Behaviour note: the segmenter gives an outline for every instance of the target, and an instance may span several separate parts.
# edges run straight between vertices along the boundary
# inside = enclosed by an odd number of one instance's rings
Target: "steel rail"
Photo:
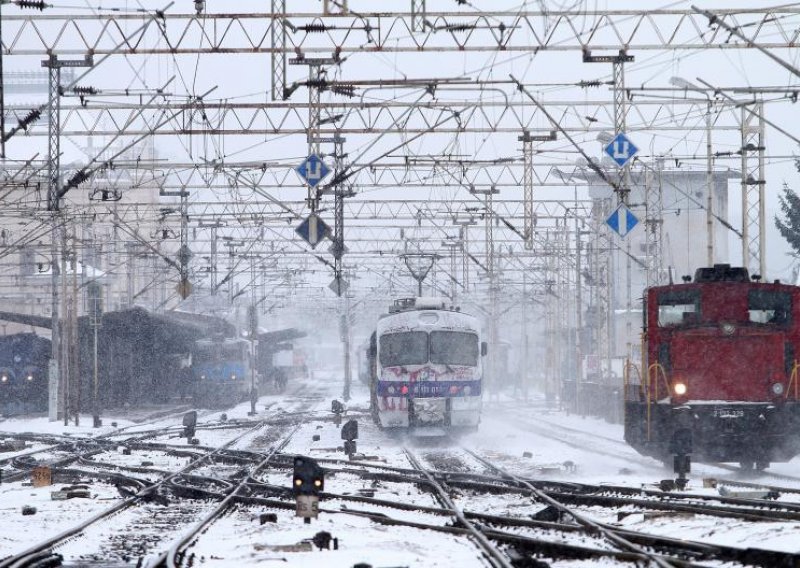
[[[687,554],[709,559],[723,559],[734,562],[745,556],[748,562],[769,568],[776,565],[790,565],[798,560],[798,555],[755,548],[746,549],[652,535],[615,527],[606,527],[633,542],[667,551],[671,554]],[[319,464],[344,466],[328,470],[374,480],[422,485],[428,486],[428,480],[420,478],[420,470],[364,462],[360,463],[362,469],[355,468],[353,462],[334,458],[320,458]],[[504,477],[466,472],[437,471],[434,476],[443,478],[450,486],[482,492],[511,491],[530,494],[514,481]],[[584,529],[577,525],[492,515],[465,510],[464,514],[469,518],[484,522],[540,529],[550,529],[571,532]],[[413,510],[434,515],[451,515],[448,509],[420,506],[402,502],[398,503],[365,496],[325,493],[324,498],[339,499],[408,511]],[[699,514],[709,514],[724,518],[742,518],[756,522],[767,520],[791,520],[792,515],[785,519],[780,511],[775,515],[765,514],[751,514],[745,510],[678,505],[677,510],[688,511]],[[637,496],[642,490],[623,487],[590,486],[568,482],[543,482],[522,478],[534,485],[544,486],[543,491],[556,495],[565,489],[580,495],[599,490],[622,491]],[[702,500],[716,500],[726,503],[752,507],[781,508],[771,503],[758,500],[736,499],[686,495],[687,499],[695,497]],[[252,487],[283,495],[288,489],[252,480]],[[640,504],[645,508],[651,507],[660,510],[676,510],[667,504],[654,502]],[[289,467],[288,456],[279,455],[274,463],[274,467]],[[673,496],[654,491],[644,490],[646,494],[654,497]],[[797,505],[785,504],[789,510],[794,510]],[[626,503],[615,503],[611,506],[618,507]],[[478,482],[462,481],[475,478]],[[602,504],[587,502],[586,505]]]
[[[504,568],[514,568],[508,558],[497,549],[482,532],[467,518],[462,510],[455,504],[439,482],[434,479],[430,472],[425,469],[408,448],[402,448],[409,461],[427,480],[430,487],[433,488],[439,501],[443,503],[452,513],[456,518],[460,524],[468,530],[470,534],[483,550],[492,565]]]
[[[158,491],[159,488],[167,484],[176,478],[190,471],[215,454],[220,452],[239,441],[243,437],[259,429],[264,425],[258,425],[235,437],[210,453],[192,461],[178,471],[140,491],[135,495],[129,497],[109,508],[101,511],[75,526],[40,542],[15,555],[0,561],[0,568],[22,568],[29,565],[33,558],[47,551],[67,539],[77,535],[93,524],[128,508]]]
[[[512,474],[485,459],[469,449],[463,448],[467,453],[491,470],[495,471],[525,488],[542,502],[547,503],[572,518],[579,524],[588,530],[601,534],[611,543],[627,551],[645,555],[658,566],[664,568],[671,568],[675,564],[662,556],[646,550],[627,539],[620,536],[603,524],[594,521],[572,510],[532,485],[527,481]]]
[[[256,465],[251,471],[222,501],[212,512],[194,526],[185,534],[172,544],[169,550],[160,556],[154,565],[165,565],[169,568],[178,568],[183,560],[178,557],[183,555],[188,544],[204,529],[223,514],[237,499],[239,492],[248,485],[248,477],[267,466],[273,456],[287,446],[296,432],[300,429],[303,423],[298,423],[285,437],[280,444],[272,448],[265,458]]]

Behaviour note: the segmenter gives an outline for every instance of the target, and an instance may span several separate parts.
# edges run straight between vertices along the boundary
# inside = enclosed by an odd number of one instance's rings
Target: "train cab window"
[[[213,359],[213,355],[211,350],[207,348],[198,347],[193,355],[193,358],[196,363],[210,363]]]
[[[748,294],[748,305],[749,321],[757,324],[776,325],[787,325],[791,323],[792,301],[791,295],[787,292],[779,291],[757,290],[750,290]]]
[[[243,355],[243,353],[240,345],[236,344],[235,345],[225,346],[223,350],[222,356],[223,360],[235,360],[240,359]]]
[[[428,362],[428,333],[420,331],[404,332],[382,335],[379,340],[379,359],[382,367],[412,365],[421,365]]]
[[[660,293],[657,300],[658,304],[658,327],[673,327],[689,325],[699,323],[700,319],[700,294],[699,290],[673,290]]]
[[[480,350],[477,334],[466,332],[434,331],[430,333],[430,363],[435,364],[442,364],[472,366],[477,366]]]

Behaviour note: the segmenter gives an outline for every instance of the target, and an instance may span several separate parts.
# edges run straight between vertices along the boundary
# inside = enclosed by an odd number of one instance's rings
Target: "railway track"
[[[321,463],[336,474],[362,478],[366,484],[397,484],[404,495],[403,502],[357,494],[325,494],[326,502],[340,503],[340,509],[333,514],[359,514],[385,524],[404,525],[404,512],[412,511],[433,517],[426,527],[441,527],[441,516],[453,518],[453,508],[440,503],[426,506],[404,488],[413,486],[430,491],[450,490],[469,496],[462,514],[469,522],[498,527],[490,536],[509,547],[525,550],[525,543],[517,540],[512,547],[506,532],[523,527],[533,532],[525,537],[537,541],[537,550],[547,549],[554,558],[598,557],[619,554],[618,561],[663,561],[670,565],[723,558],[731,562],[765,566],[796,565],[800,557],[754,548],[740,548],[668,538],[625,529],[592,518],[598,511],[585,512],[594,508],[604,508],[606,516],[614,516],[622,509],[628,514],[651,510],[659,514],[686,514],[754,522],[770,521],[795,522],[797,511],[793,504],[778,504],[754,500],[731,500],[723,498],[696,498],[682,494],[677,500],[659,491],[634,492],[630,489],[563,482],[549,482],[515,477],[473,452],[466,452],[468,459],[447,451],[437,451],[433,461],[456,471],[438,469],[431,474],[441,489],[432,489],[430,482],[416,467],[410,469],[380,464],[322,459]],[[534,510],[524,509],[516,516],[487,511],[480,496],[510,494],[518,496],[505,502],[518,501],[520,496],[530,497]],[[578,547],[569,542],[579,531],[596,541],[599,534],[618,550],[610,550],[597,541],[594,548]],[[288,488],[262,485],[260,489],[272,496],[287,498]],[[289,468],[288,456],[276,456],[275,467]],[[581,516],[583,524],[577,522],[568,510]],[[355,503],[362,507],[368,504],[369,510],[354,510]],[[473,471],[476,463],[482,464],[483,472]],[[455,525],[470,535],[460,520]],[[698,501],[689,503],[675,502],[690,499]],[[620,534],[624,545],[617,546]],[[387,508],[394,511],[390,517],[386,513]],[[712,505],[702,501],[716,501]]]
[[[66,566],[134,565],[155,566],[225,566],[253,560],[266,560],[315,548],[321,527],[303,525],[293,516],[294,504],[288,482],[294,453],[314,455],[326,471],[326,488],[320,508],[325,524],[340,540],[339,563],[350,566],[373,558],[373,551],[406,539],[433,556],[438,547],[456,544],[465,562],[481,558],[490,566],[517,566],[526,563],[596,560],[633,565],[686,566],[724,561],[729,565],[790,566],[800,565],[800,556],[752,548],[736,548],[711,542],[664,537],[619,525],[620,516],[651,515],[657,519],[684,514],[690,519],[716,519],[718,527],[756,523],[798,523],[800,504],[663,491],[619,485],[581,483],[569,479],[551,480],[502,468],[496,455],[459,447],[397,447],[362,422],[362,438],[387,447],[374,459],[344,459],[326,444],[339,437],[328,416],[311,410],[323,399],[312,397],[296,401],[297,409],[263,418],[260,431],[253,420],[236,424],[204,424],[204,430],[231,437],[222,445],[176,446],[164,435],[97,441],[70,441],[84,453],[58,469],[64,475],[95,477],[106,487],[118,485],[132,493],[108,509],[122,505],[135,496],[148,496],[116,511],[98,512],[78,526],[0,562],[1,568],[57,559],[60,554]],[[220,550],[218,544],[234,537],[251,545]],[[364,530],[380,526],[392,527],[392,541],[380,540],[383,530]],[[398,552],[398,565],[416,565],[421,558],[403,556]],[[136,545],[125,545],[129,534],[137,534]],[[322,443],[308,444],[322,432]],[[316,446],[319,455],[307,453]],[[149,466],[138,463],[149,457]]]
[[[72,476],[100,480],[122,495],[113,504],[93,513],[87,518],[63,531],[40,540],[0,562],[1,568],[26,566],[41,562],[61,562],[65,565],[85,566],[118,564],[135,566],[145,556],[158,553],[185,530],[186,525],[214,510],[216,502],[240,482],[237,477],[245,465],[263,461],[264,456],[257,452],[247,452],[236,448],[237,444],[275,428],[276,417],[268,416],[260,420],[216,430],[228,433],[228,439],[217,446],[185,446],[178,448],[171,444],[148,440],[159,437],[150,432],[146,436],[136,433],[126,439],[82,440],[64,460],[50,464],[56,477]],[[143,455],[168,457],[161,464],[154,458],[133,466]],[[173,428],[169,424],[159,431],[169,437]],[[294,410],[301,411],[306,404],[301,401],[294,403]]]
[[[629,463],[634,463],[654,471],[667,469],[666,466],[659,467],[657,460],[642,456],[636,452],[623,440],[597,433],[587,429],[580,429],[549,421],[540,417],[533,421],[526,416],[515,415],[514,417],[524,428],[573,448],[599,455],[616,459],[623,459]],[[705,477],[711,477],[732,485],[744,487],[761,487],[785,493],[800,493],[800,477],[771,471],[753,472],[734,465],[716,462],[697,462],[698,465],[714,468],[695,475],[689,475],[690,479],[700,481]],[[796,488],[771,484],[769,480],[789,481],[797,484]],[[720,471],[736,474],[736,478],[722,477]],[[514,408],[506,408],[506,412],[513,412]]]

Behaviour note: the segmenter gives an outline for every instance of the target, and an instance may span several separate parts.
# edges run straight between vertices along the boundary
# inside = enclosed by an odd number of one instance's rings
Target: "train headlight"
[[[471,387],[469,386],[465,386],[462,391],[465,396],[467,396],[471,395]]]
[[[8,376],[5,374],[4,374],[0,377],[0,381],[4,383],[8,381]]]
[[[673,389],[676,395],[681,396],[685,395],[687,391],[687,385],[684,383],[678,382],[673,385]]]
[[[32,374],[28,374],[26,378],[28,382],[29,381],[33,381],[33,377],[34,378]]]
[[[231,380],[235,380],[237,379],[237,375],[235,374],[231,374]]]
[[[205,380],[206,379],[206,375],[204,374],[203,373],[200,377],[201,380]]]
[[[784,392],[784,385],[781,383],[774,383],[772,386],[772,391],[775,395],[779,396],[783,394]]]
[[[395,394],[395,387],[390,385],[387,389],[387,392],[391,395]]]
[[[735,327],[734,325],[729,323],[726,323],[722,325],[722,330],[723,334],[728,336],[732,335],[735,331]]]

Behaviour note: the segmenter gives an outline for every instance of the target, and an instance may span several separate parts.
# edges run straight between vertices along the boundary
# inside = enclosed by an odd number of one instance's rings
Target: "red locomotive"
[[[684,276],[684,283],[652,287],[645,294],[642,381],[626,386],[625,417],[625,440],[639,452],[667,462],[673,455],[675,468],[681,480],[690,467],[690,458],[706,461],[738,462],[743,469],[764,469],[772,462],[788,461],[800,452],[800,389],[798,373],[800,369],[800,287],[776,283],[764,283],[749,278],[747,269],[722,264],[696,270],[694,280]]]

